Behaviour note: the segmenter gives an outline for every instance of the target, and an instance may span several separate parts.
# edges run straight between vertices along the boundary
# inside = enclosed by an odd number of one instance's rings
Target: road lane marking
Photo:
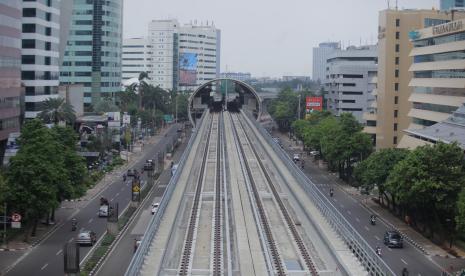
[[[338,201],[335,197],[334,200],[336,203]]]
[[[358,218],[355,219],[357,220],[355,221],[360,222],[360,219]]]
[[[55,254],[57,255],[61,254],[63,250],[61,249]]]
[[[380,241],[380,238],[379,237],[375,235],[376,236],[374,236],[376,240]]]
[[[389,247],[387,247],[388,250],[392,252],[392,249]]]
[[[404,260],[401,258],[399,259],[406,265],[408,265],[408,263]]]
[[[92,218],[88,221],[89,225],[93,220],[93,218]]]
[[[47,263],[40,269],[43,270],[48,266],[48,263]]]
[[[347,210],[347,212],[350,216],[351,215],[351,211],[349,210]]]
[[[339,205],[341,206],[339,207],[344,208],[344,205],[342,204]]]
[[[110,201],[111,202],[115,199],[113,198],[111,198]]]
[[[68,242],[72,242],[74,239],[75,238],[71,238]]]
[[[367,230],[365,231],[370,231],[370,230],[367,226],[363,227]]]
[[[115,197],[118,197],[120,193],[117,193]]]

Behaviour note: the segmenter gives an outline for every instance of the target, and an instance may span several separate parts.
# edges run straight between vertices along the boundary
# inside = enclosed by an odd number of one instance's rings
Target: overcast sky
[[[387,8],[387,0],[162,0],[124,0],[124,38],[147,36],[148,22],[154,19],[177,18],[181,24],[188,23],[192,20],[213,22],[222,31],[221,60],[221,71],[233,71],[250,72],[254,76],[311,75],[312,67],[312,48],[325,41],[342,41],[343,45],[354,44],[376,43],[378,18],[378,12]],[[439,6],[439,0],[399,0],[399,8],[424,8],[429,9]],[[392,7],[396,0],[390,0]]]

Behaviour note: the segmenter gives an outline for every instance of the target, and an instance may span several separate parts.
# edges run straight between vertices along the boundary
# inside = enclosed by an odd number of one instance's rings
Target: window
[[[46,36],[51,36],[51,28],[49,27],[47,27],[45,31],[47,32],[45,32]]]
[[[23,17],[35,17],[36,15],[36,9],[34,8],[24,8],[23,11]]]
[[[45,50],[50,51],[51,49],[51,42],[45,42]]]
[[[35,64],[35,56],[33,55],[22,55],[22,64]]]
[[[400,19],[396,19],[396,27],[399,27],[400,25]]]
[[[395,77],[398,78],[399,76],[399,71],[397,68],[395,71]]]
[[[22,32],[25,33],[35,33],[36,29],[36,25],[34,24],[23,24],[22,27]]]
[[[394,104],[398,104],[398,96],[395,96],[394,99]]]
[[[394,118],[397,118],[398,116],[398,110],[394,110]]]
[[[394,131],[397,131],[398,129],[398,124],[396,123],[395,122],[393,127]]]
[[[22,48],[27,49],[31,49],[35,48],[35,46],[36,44],[34,39],[23,39],[22,42]]]
[[[400,48],[399,44],[396,44],[395,47],[395,51],[398,52],[399,52]]]
[[[51,21],[51,14],[52,13],[48,12],[46,14],[46,21]]]
[[[396,32],[396,39],[400,39],[400,32]]]
[[[44,60],[45,65],[51,65],[51,57],[45,57]]]
[[[393,144],[397,144],[397,136],[394,136],[393,139]]]
[[[398,65],[399,65],[399,57],[395,57],[395,64]]]
[[[353,100],[342,100],[342,103],[354,103],[357,101]]]
[[[395,91],[399,91],[399,83],[395,83]]]

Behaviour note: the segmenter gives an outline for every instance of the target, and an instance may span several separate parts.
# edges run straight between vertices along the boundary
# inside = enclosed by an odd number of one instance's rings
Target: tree
[[[356,166],[354,172],[355,178],[362,187],[369,190],[373,189],[374,185],[378,186],[380,196],[381,200],[386,199],[389,208],[391,201],[389,195],[391,194],[386,191],[386,181],[394,166],[408,155],[409,151],[405,149],[383,149],[372,154]]]
[[[284,89],[279,93],[277,98],[273,100],[268,108],[269,113],[274,119],[277,123],[281,130],[288,130],[293,122],[297,117],[297,110],[299,98],[298,94],[289,89]]]
[[[35,235],[38,220],[49,213],[49,211],[57,207],[59,203],[57,196],[59,193],[59,187],[68,186],[69,182],[64,165],[63,153],[63,146],[53,136],[50,130],[43,125],[39,120],[33,120],[28,122],[23,126],[19,140],[20,148],[16,156],[11,159],[11,163],[7,173],[8,187],[8,201],[10,206],[14,206],[15,210],[24,215],[26,221],[33,222],[32,235]]]
[[[450,144],[440,142],[432,146],[428,145],[416,148],[405,158],[397,163],[388,178],[387,185],[388,189],[395,195],[395,198],[401,206],[400,213],[414,213],[424,224],[426,229],[429,229],[432,237],[436,231],[444,235],[444,230],[447,226],[446,219],[454,219],[456,210],[458,194],[465,186],[465,162],[462,149],[456,143]]]
[[[462,188],[462,189],[459,195],[458,194],[457,209],[457,214],[455,218],[456,224],[456,230],[462,233],[464,233],[465,231],[465,188]]]
[[[76,119],[75,113],[73,107],[69,104],[65,102],[65,99],[61,98],[48,98],[43,102],[43,106],[42,110],[38,115],[39,118],[43,120],[44,123],[51,124],[51,123],[56,125],[60,122],[63,121],[69,124],[73,124]]]
[[[119,108],[113,103],[111,99],[107,98],[103,98],[98,101],[98,102],[94,104],[93,110],[98,113],[115,112],[119,111]]]

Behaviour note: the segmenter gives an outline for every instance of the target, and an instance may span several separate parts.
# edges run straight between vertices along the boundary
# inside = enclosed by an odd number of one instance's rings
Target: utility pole
[[[302,94],[300,90],[299,92],[298,107],[298,117],[297,115],[298,120],[300,120],[301,108],[301,96]]]
[[[3,241],[6,246],[7,246],[6,235],[6,230],[7,226],[6,228],[7,222],[7,204],[5,201],[4,206],[4,219],[3,223],[4,227],[3,236]]]
[[[178,121],[178,103],[177,105],[178,98],[178,94],[176,91],[175,100],[175,122],[177,125]]]

